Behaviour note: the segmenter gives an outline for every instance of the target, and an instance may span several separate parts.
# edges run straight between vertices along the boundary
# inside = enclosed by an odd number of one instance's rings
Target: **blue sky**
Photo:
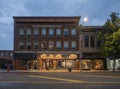
[[[82,23],[83,16],[84,17],[88,17],[88,22],[84,23],[84,25],[90,25],[88,26],[98,25],[100,26],[104,24],[107,18],[109,18],[109,16],[111,13],[112,12],[116,12],[120,13],[120,0],[0,0],[0,50],[12,50],[13,48],[13,28],[13,16],[80,16],[82,17],[80,23]]]

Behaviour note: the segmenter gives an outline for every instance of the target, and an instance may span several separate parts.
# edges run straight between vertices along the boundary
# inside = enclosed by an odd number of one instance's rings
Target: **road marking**
[[[93,75],[78,75],[76,76],[81,76],[90,77],[94,77],[107,78],[118,78],[116,79],[120,78],[120,77],[114,76],[105,76]]]
[[[87,82],[85,81],[76,80],[70,79],[58,78],[53,77],[41,76],[28,75],[26,76],[30,77],[41,78],[47,79],[58,80],[63,81],[70,82],[74,83],[72,82],[76,83],[79,82],[77,83],[83,82]]]
[[[32,83],[37,84],[72,84],[70,83],[75,84],[120,84],[120,82],[41,82],[27,81],[0,81],[0,83],[22,83],[20,84],[25,83],[29,83],[34,84]]]

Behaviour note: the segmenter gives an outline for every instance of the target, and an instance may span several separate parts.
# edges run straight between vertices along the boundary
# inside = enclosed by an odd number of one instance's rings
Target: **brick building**
[[[102,57],[101,56],[100,45],[100,41],[95,40],[97,39],[95,34],[97,29],[98,30],[102,28],[100,27],[89,27],[79,26],[79,24],[80,16],[66,17],[68,16],[64,17],[13,17],[14,19],[14,55],[15,65],[15,69],[30,69],[49,70],[57,70],[66,69],[69,67],[71,67],[76,70],[83,69],[104,69],[104,61]]]

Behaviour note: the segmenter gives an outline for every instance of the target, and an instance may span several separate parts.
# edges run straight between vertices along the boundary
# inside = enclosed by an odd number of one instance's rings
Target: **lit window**
[[[49,41],[49,48],[51,51],[54,47],[54,42],[53,41]]]

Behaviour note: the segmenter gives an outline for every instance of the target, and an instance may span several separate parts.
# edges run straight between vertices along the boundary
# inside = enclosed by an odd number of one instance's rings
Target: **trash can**
[[[68,72],[71,72],[72,70],[72,68],[68,68]]]

